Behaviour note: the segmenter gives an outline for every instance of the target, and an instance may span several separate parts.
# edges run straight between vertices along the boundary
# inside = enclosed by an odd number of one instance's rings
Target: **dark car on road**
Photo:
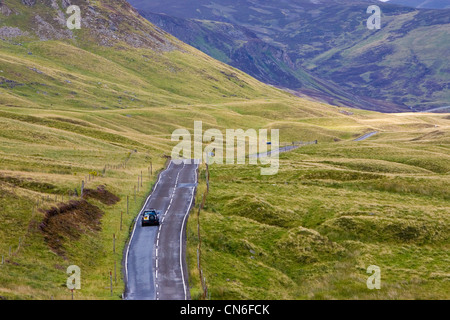
[[[161,223],[160,222],[159,216],[156,210],[152,209],[145,211],[144,212],[142,216],[142,226],[157,226]]]

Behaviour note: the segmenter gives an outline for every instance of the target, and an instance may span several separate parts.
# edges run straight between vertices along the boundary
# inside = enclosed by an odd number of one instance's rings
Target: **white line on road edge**
[[[192,191],[191,201],[187,211],[185,214],[181,228],[180,237],[180,267],[181,269],[183,286],[184,290],[185,300],[187,300],[187,293],[185,281],[183,265],[183,257],[182,253],[183,243],[182,241],[183,231],[185,224],[186,219],[191,209],[194,198],[194,194],[195,188],[193,186]],[[196,173],[196,181],[197,179],[197,172],[198,166],[197,164]]]

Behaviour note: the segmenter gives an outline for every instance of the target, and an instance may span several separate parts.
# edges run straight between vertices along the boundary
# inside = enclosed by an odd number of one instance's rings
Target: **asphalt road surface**
[[[125,267],[126,289],[124,298],[128,300],[189,300],[190,296],[188,287],[187,270],[185,251],[186,244],[185,229],[188,214],[193,204],[197,183],[197,173],[198,165],[185,163],[177,165],[172,161],[166,170],[161,173],[152,193],[147,199],[145,204],[138,216],[131,237],[130,242],[125,253]],[[146,209],[156,209],[160,214],[161,226],[141,227],[141,220],[142,214]]]
[[[434,112],[434,111],[445,110],[447,109],[450,110],[450,106],[445,106],[441,107],[430,109],[423,111],[421,111],[421,113]]]
[[[378,133],[377,131],[373,131],[375,132],[371,132],[364,135],[354,140],[355,141],[362,141],[367,139]]]
[[[300,147],[301,146],[296,146],[288,145],[290,146],[281,147],[277,149],[270,151],[262,153],[255,154],[249,155],[249,157],[254,158],[254,157],[258,158],[267,157],[272,155],[272,153],[276,152],[280,153],[287,152],[291,151]]]

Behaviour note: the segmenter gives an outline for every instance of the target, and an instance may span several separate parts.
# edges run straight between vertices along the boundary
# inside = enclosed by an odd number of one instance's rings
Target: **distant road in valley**
[[[371,132],[364,135],[354,140],[355,141],[362,141],[367,139],[373,136],[379,132],[377,131],[373,131],[375,132]]]

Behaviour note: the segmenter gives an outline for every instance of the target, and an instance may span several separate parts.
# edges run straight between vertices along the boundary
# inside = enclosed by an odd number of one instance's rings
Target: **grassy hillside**
[[[26,6],[20,1],[7,1],[2,4],[0,55],[0,253],[4,262],[0,266],[0,297],[10,299],[70,299],[70,293],[65,286],[67,266],[75,264],[82,269],[82,290],[75,293],[75,298],[94,299],[118,299],[123,291],[121,272],[122,251],[132,221],[171,150],[170,136],[173,130],[182,127],[192,129],[195,120],[203,120],[206,126],[221,128],[258,128],[295,121],[304,117],[344,117],[338,109],[298,99],[261,83],[243,73],[218,62],[170,37],[141,18],[133,18],[134,14],[123,2],[96,1],[89,10],[84,3],[75,1],[86,12],[82,30],[69,32],[55,18],[64,7],[53,8],[50,2],[29,2],[33,6]],[[321,130],[317,124],[310,124],[325,140],[348,137],[348,130]],[[301,140],[307,131],[303,129],[281,133],[284,141]],[[114,262],[117,270],[113,296],[109,293],[109,271],[114,272]],[[90,190],[84,200],[79,197],[82,179]],[[113,33],[100,33],[103,25],[118,25]],[[143,182],[135,196],[134,191],[142,172]],[[45,29],[39,29],[39,15],[47,24]],[[356,126],[354,134],[364,132],[365,126]],[[116,253],[113,255],[113,234],[116,234]],[[93,11],[105,19],[92,20]],[[129,196],[129,215],[125,214]],[[124,225],[120,231],[121,212]],[[129,32],[131,26],[139,31]],[[89,21],[103,24],[89,25]],[[154,172],[149,174],[150,164]]]
[[[281,155],[281,170],[277,176],[262,177],[256,167],[212,165],[210,169],[210,190],[199,220],[196,211],[189,221],[190,264],[195,266],[198,243],[197,223],[200,222],[201,248],[201,265],[211,299],[449,299],[449,236],[450,164],[449,147],[450,137],[448,116],[424,115],[420,118],[410,115],[368,117],[360,114],[352,118],[357,123],[368,125],[382,132],[364,142],[344,141],[322,143],[304,147]],[[369,275],[365,272],[371,264],[381,267],[381,290],[370,290],[365,286]],[[202,294],[197,268],[193,268],[190,279],[198,279],[192,292],[200,299]],[[340,120],[330,120],[326,125],[334,129]],[[199,203],[204,187],[197,198]]]

